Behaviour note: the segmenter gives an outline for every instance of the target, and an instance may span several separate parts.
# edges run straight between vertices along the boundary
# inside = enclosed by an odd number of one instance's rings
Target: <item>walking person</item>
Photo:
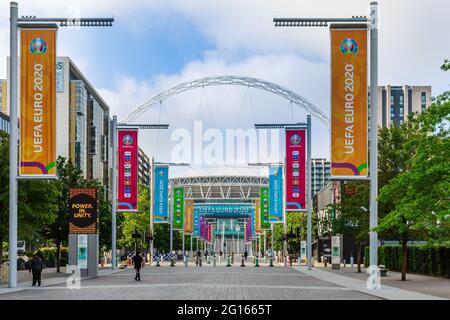
[[[134,268],[136,272],[135,280],[137,281],[141,281],[140,276],[140,270],[142,266],[142,263],[143,259],[141,256],[139,251],[136,251],[135,256],[134,254],[132,261],[133,259]]]
[[[43,267],[43,262],[41,258],[36,254],[34,254],[31,262],[31,266],[29,272],[32,273],[33,280],[32,285],[33,286],[35,286],[36,282],[38,283],[38,286],[41,286],[41,275]]]
[[[246,262],[247,260],[248,253],[246,249],[244,252],[244,257]]]

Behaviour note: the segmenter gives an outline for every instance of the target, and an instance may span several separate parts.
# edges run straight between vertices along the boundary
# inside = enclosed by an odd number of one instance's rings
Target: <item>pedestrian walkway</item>
[[[339,285],[345,286],[352,289],[386,299],[399,300],[435,300],[450,299],[450,280],[416,275],[407,275],[411,280],[404,282],[400,281],[400,274],[395,272],[388,271],[388,277],[381,277],[381,290],[368,289],[366,283],[368,276],[364,267],[362,272],[358,273],[356,267],[347,267],[337,270],[333,270],[329,267],[317,266],[308,271],[306,266],[294,267],[301,272],[309,275],[315,278]]]
[[[0,295],[0,300],[13,299],[66,299],[70,300],[85,299],[118,299],[122,300],[131,299],[209,300],[277,300],[281,299],[298,300],[336,299],[355,300],[369,300],[378,299],[377,297],[315,278],[297,271],[292,268],[279,266],[271,267],[264,265],[258,268],[250,265],[246,267],[239,267],[236,263],[232,267],[220,266],[195,267],[191,263],[188,268],[178,262],[174,268],[165,264],[160,267],[144,267],[141,271],[141,282],[134,281],[134,270],[129,268],[95,278],[82,280],[80,289],[67,289],[64,283],[41,287],[27,287],[20,291]]]

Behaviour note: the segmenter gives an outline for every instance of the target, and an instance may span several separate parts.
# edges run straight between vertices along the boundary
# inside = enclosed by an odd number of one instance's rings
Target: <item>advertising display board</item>
[[[261,187],[260,190],[260,203],[259,201],[260,207],[260,224],[261,230],[270,230],[271,226],[270,227],[269,212],[269,188],[267,187]]]
[[[98,234],[98,216],[97,193],[97,188],[93,187],[94,188],[69,188],[69,234]]]

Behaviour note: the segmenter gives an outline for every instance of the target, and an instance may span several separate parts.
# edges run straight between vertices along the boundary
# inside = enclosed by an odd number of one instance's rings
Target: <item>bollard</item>
[[[346,265],[346,261],[347,260],[343,259],[343,266],[345,269]]]
[[[216,267],[216,257],[214,254],[213,259],[213,267]]]
[[[351,255],[350,260],[351,268],[353,268],[354,262],[354,257],[352,256]]]
[[[202,257],[199,257],[199,267],[202,267]]]
[[[257,257],[255,257],[255,267],[259,267],[259,258]]]
[[[245,267],[245,260],[244,256],[242,256],[241,261],[241,267]]]
[[[227,265],[225,266],[230,267],[231,267],[231,257],[229,256],[227,256]]]
[[[184,256],[184,261],[185,267],[188,267],[188,257],[186,256]]]

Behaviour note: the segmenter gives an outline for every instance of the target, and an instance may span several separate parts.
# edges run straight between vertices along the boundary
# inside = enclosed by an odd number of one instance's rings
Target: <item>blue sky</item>
[[[110,106],[113,114],[117,114],[119,119],[154,95],[180,83],[207,76],[228,74],[254,77],[274,82],[302,95],[325,112],[329,114],[329,35],[325,28],[302,29],[298,28],[273,28],[272,17],[325,16],[345,17],[367,14],[370,1],[362,0],[264,0],[128,0],[78,0],[19,0],[19,13],[40,16],[114,16],[116,22],[112,28],[84,28],[76,31],[61,27],[58,37],[58,55],[69,55]],[[449,76],[438,69],[444,58],[450,58],[450,43],[448,39],[448,16],[450,0],[380,0],[380,59],[379,79],[380,85],[432,85],[434,95],[448,89]],[[171,129],[182,128],[191,129],[198,115],[202,115],[205,127],[223,129],[232,128],[251,128],[255,120],[259,122],[304,121],[306,112],[296,107],[293,114],[289,102],[271,94],[243,87],[214,87],[186,92],[165,101],[161,109],[155,108],[136,121],[143,122],[171,122]],[[140,137],[144,150],[151,155],[156,155],[162,161],[170,161],[171,130],[164,132],[142,133]],[[313,119],[313,157],[329,157],[329,140],[327,128]],[[0,1],[0,42],[8,44],[8,1]],[[3,45],[0,49],[0,78],[6,78],[6,58],[9,48]]]

